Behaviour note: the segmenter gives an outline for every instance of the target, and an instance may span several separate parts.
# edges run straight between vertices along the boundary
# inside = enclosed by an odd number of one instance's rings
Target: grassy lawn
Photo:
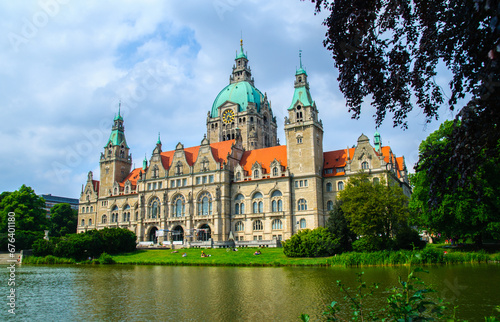
[[[178,265],[203,265],[246,266],[299,266],[326,265],[326,260],[331,257],[315,258],[289,258],[284,255],[282,248],[265,248],[261,249],[261,255],[253,255],[257,248],[238,248],[238,252],[225,249],[179,249],[178,253],[174,253],[169,249],[164,249],[138,250],[134,252],[112,256],[117,263],[124,264],[155,264]],[[202,259],[201,254],[202,250],[212,256],[203,258]],[[183,252],[187,254],[187,257],[182,257]]]
[[[138,250],[134,252],[112,256],[115,261],[120,264],[142,264],[187,265],[234,266],[342,266],[346,267],[357,266],[388,266],[414,264],[446,264],[500,262],[500,256],[498,252],[489,254],[484,251],[476,252],[436,247],[428,247],[422,251],[385,251],[370,253],[345,253],[337,256],[314,258],[289,258],[284,255],[282,248],[267,248],[261,249],[262,255],[253,255],[257,248],[239,248],[237,252],[226,249],[202,249],[205,253],[212,256],[201,258],[201,249],[180,249],[175,254],[169,249],[156,249]],[[183,253],[188,255],[182,258]]]

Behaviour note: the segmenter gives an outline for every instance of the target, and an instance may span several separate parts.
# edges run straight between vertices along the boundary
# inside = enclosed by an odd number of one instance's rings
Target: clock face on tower
[[[229,123],[233,122],[234,118],[234,112],[231,110],[225,110],[222,115],[222,119],[224,123],[229,124]]]

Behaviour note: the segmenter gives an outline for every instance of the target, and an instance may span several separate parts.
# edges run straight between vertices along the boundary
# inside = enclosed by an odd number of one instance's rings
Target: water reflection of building
[[[288,238],[300,229],[313,228],[324,225],[329,211],[333,209],[337,192],[343,189],[348,177],[361,171],[368,172],[374,181],[384,180],[402,186],[406,194],[410,194],[404,158],[395,156],[390,147],[382,145],[380,134],[375,134],[373,146],[365,135],[361,135],[353,148],[323,152],[323,125],[318,116],[319,112],[311,95],[306,71],[300,66],[295,75],[294,92],[285,122],[286,145],[279,145],[277,138],[277,122],[266,94],[255,88],[247,57],[241,44],[228,85],[218,94],[207,116],[207,133],[199,146],[186,148],[180,142],[172,151],[163,151],[159,136],[150,159],[145,159],[141,168],[131,169],[132,159],[124,134],[124,120],[120,113],[115,117],[110,136],[100,157],[100,181],[95,180],[91,171],[81,194],[80,203],[78,232],[106,227],[125,227],[135,232],[140,242],[200,243],[206,241],[222,244],[233,239],[237,245],[276,245],[276,241]]]

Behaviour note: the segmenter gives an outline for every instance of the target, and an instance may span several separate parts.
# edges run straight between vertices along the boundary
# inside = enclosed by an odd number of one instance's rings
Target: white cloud
[[[21,2],[6,1],[0,2],[0,25],[4,35],[0,40],[0,107],[3,122],[0,131],[0,144],[1,191],[18,189],[23,183],[33,187],[37,192],[73,197],[77,197],[90,169],[98,176],[99,156],[109,135],[112,120],[121,99],[127,138],[136,166],[140,166],[145,152],[149,157],[160,131],[164,150],[174,149],[178,140],[188,146],[198,145],[206,131],[205,118],[218,92],[227,84],[242,33],[256,85],[263,92],[267,93],[278,121],[278,135],[284,145],[283,120],[292,97],[295,69],[298,65],[298,49],[303,50],[303,62],[307,69],[312,94],[319,108],[325,131],[325,151],[353,145],[362,132],[371,137],[375,130],[371,108],[366,107],[360,121],[351,120],[336,81],[337,74],[330,53],[324,49],[322,42],[326,29],[322,24],[324,14],[314,16],[314,5],[306,1],[251,1],[223,0],[190,2],[158,1],[70,1],[42,0]],[[423,131],[424,118],[416,111],[410,115],[410,130],[405,132],[393,128],[389,118],[379,130],[385,143],[390,142],[397,155],[406,155],[409,168],[416,162],[418,143],[440,124],[434,122]],[[446,85],[446,77],[437,81]]]

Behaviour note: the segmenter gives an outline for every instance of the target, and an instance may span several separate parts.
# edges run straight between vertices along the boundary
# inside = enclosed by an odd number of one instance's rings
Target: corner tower
[[[111,133],[107,143],[104,147],[104,151],[101,155],[100,160],[100,179],[99,196],[103,197],[119,193],[112,190],[115,182],[122,182],[130,172],[132,163],[132,158],[129,154],[129,148],[126,142],[124,133],[123,118],[120,113],[120,108],[118,114],[114,119]]]
[[[243,49],[243,43],[241,39],[240,44],[240,50],[236,54],[235,62],[232,73],[229,79],[229,84],[217,96],[207,117],[207,137],[211,143],[235,139],[239,129],[241,133],[242,143],[245,150],[250,150],[263,148],[277,145],[277,128],[276,119],[273,115],[270,103],[267,98],[267,94],[263,94],[254,86],[254,82],[248,62],[248,58]]]
[[[323,129],[321,120],[318,119],[318,111],[310,93],[309,86],[307,79],[308,75],[302,65],[300,55],[300,68],[295,72],[294,93],[291,104],[288,108],[288,117],[285,117],[285,132],[287,143],[287,151],[288,165],[291,171],[297,174],[317,175],[321,177],[322,173],[323,159]]]
[[[292,197],[294,217],[292,222],[297,222],[303,219],[307,222],[306,227],[316,227],[325,225],[325,212],[323,208],[322,178],[323,156],[323,130],[322,123],[318,118],[318,111],[310,93],[307,79],[308,75],[302,65],[300,54],[300,68],[295,72],[294,92],[291,104],[288,108],[288,117],[285,117],[285,130],[287,150],[287,162],[293,183],[293,190]]]

